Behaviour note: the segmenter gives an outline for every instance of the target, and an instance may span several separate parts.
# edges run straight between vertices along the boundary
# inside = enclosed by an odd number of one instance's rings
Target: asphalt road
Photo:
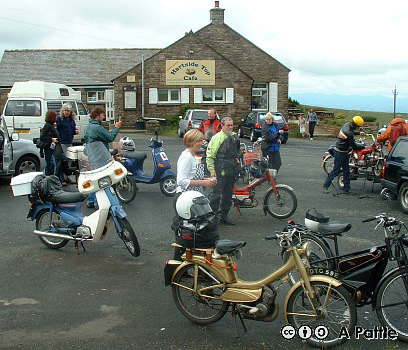
[[[135,201],[123,206],[140,241],[141,255],[137,259],[131,256],[115,233],[111,233],[106,240],[96,244],[86,243],[87,251],[78,255],[72,242],[60,250],[52,250],[44,246],[33,233],[34,223],[26,218],[29,207],[26,197],[13,197],[8,180],[2,179],[0,183],[0,243],[0,349],[239,349],[274,349],[309,348],[299,338],[289,341],[283,339],[279,332],[285,323],[282,310],[276,320],[270,323],[246,321],[248,332],[244,333],[240,325],[236,336],[232,317],[228,314],[215,324],[206,327],[193,324],[182,316],[174,304],[170,287],[164,287],[163,270],[165,261],[173,256],[171,244],[173,236],[170,226],[173,215],[172,199],[162,195],[158,185],[141,185]],[[379,199],[380,185],[360,180],[352,181],[352,188],[357,195],[324,195],[321,188],[326,175],[321,167],[322,155],[333,140],[327,139],[305,140],[291,139],[280,149],[283,163],[277,182],[292,186],[298,198],[298,207],[292,219],[301,223],[308,208],[317,208],[337,221],[353,223],[353,227],[340,241],[341,250],[345,253],[383,243],[382,230],[374,231],[375,223],[360,223],[363,218],[387,210],[387,204]],[[243,216],[238,219],[231,210],[231,216],[237,224],[233,227],[219,226],[221,238],[248,241],[243,251],[243,257],[238,263],[238,273],[242,279],[257,280],[281,265],[280,248],[273,242],[265,242],[264,237],[284,227],[285,221],[263,215],[262,206],[252,209],[242,209]],[[392,346],[407,348],[406,344],[398,342],[364,340],[352,338],[343,348],[383,349]],[[164,137],[164,148],[175,166],[183,147],[181,138]],[[381,325],[370,307],[358,308],[358,324],[367,328]],[[149,152],[147,135],[133,135],[137,149]],[[389,210],[401,219],[406,218],[399,210],[397,202],[389,204]],[[280,286],[277,300],[281,304],[289,288],[287,284]],[[261,203],[265,187],[259,190],[258,198]],[[151,167],[152,160],[149,153],[147,161]],[[83,211],[89,213],[93,212],[84,206]]]

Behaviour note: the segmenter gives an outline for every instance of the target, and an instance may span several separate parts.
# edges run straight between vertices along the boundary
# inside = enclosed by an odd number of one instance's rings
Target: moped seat
[[[56,204],[75,203],[84,201],[86,197],[86,196],[78,192],[59,191],[53,194],[49,197],[49,202]]]
[[[242,247],[246,246],[246,241],[234,241],[226,239],[222,239],[224,240],[218,240],[215,245],[217,252],[221,255],[231,253]]]
[[[331,235],[338,235],[342,233],[346,232],[350,230],[352,226],[352,224],[348,223],[343,223],[345,224],[335,221],[330,221],[326,223],[319,223],[318,229],[320,234]]]
[[[137,151],[127,151],[124,153],[124,157],[127,158],[132,159],[136,159],[145,160],[147,158],[147,154],[145,152]]]

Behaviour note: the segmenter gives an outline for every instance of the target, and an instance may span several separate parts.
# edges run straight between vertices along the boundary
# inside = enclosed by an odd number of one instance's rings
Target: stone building
[[[135,122],[144,118],[166,118],[178,115],[182,107],[187,106],[206,109],[215,108],[220,116],[230,116],[237,122],[252,110],[263,110],[278,111],[287,116],[289,107],[288,96],[288,77],[290,70],[261,49],[224,23],[224,9],[219,8],[219,1],[215,1],[215,7],[210,10],[210,24],[195,32],[191,31],[174,43],[163,49],[57,50],[28,50],[6,51],[0,64],[0,106],[4,106],[5,96],[15,81],[34,80],[42,80],[66,84],[82,92],[82,100],[89,108],[104,104],[108,89],[114,91],[114,115],[120,115],[124,127],[131,128],[135,126]]]

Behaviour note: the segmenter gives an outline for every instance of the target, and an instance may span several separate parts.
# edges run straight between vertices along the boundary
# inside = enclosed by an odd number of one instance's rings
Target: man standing
[[[356,130],[357,127],[362,127],[364,123],[363,117],[355,116],[352,121],[344,124],[337,137],[337,141],[334,150],[334,166],[323,185],[323,193],[327,194],[329,193],[328,189],[333,179],[343,170],[344,182],[344,193],[350,193],[350,177],[349,156],[348,154],[350,146],[354,150],[371,149],[371,147],[357,144],[354,139],[354,135],[365,135],[365,133]]]
[[[215,109],[210,109],[208,112],[208,120],[202,122],[199,128],[199,132],[200,130],[204,135],[205,140],[209,142],[214,135],[220,131],[221,131],[221,123],[218,119],[217,117],[217,113]]]
[[[309,123],[309,128],[310,140],[312,140],[313,142],[314,132],[315,126],[318,125],[318,117],[316,113],[312,107],[310,110],[310,111],[307,116],[306,123]]]
[[[118,133],[121,126],[121,121],[115,123],[115,127],[110,131],[106,130],[102,125],[102,123],[105,119],[105,110],[100,107],[95,107],[91,112],[88,126],[85,128],[84,135],[86,146],[86,150],[89,161],[93,169],[99,168],[107,164],[108,160],[111,159],[111,155],[109,151],[109,142],[113,142]],[[91,193],[88,198],[87,203],[88,208],[97,207],[97,203],[95,193]]]
[[[228,117],[224,117],[221,122],[222,130],[212,137],[207,149],[207,166],[211,176],[217,178],[217,182],[209,196],[210,204],[213,211],[217,213],[219,208],[221,209],[221,216],[220,223],[233,226],[233,222],[229,220],[228,215],[231,206],[232,192],[236,177],[240,170],[239,156],[240,142],[237,134],[232,131],[233,127],[233,120]]]

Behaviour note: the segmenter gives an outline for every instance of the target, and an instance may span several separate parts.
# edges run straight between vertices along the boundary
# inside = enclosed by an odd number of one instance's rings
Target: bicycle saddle
[[[86,196],[78,192],[59,191],[51,195],[50,196],[47,201],[48,201],[54,204],[58,204],[75,203],[85,201],[83,200],[87,197]]]
[[[226,239],[222,239],[224,240],[218,240],[215,245],[217,252],[221,255],[235,252],[238,249],[245,246],[247,242],[243,241],[234,241]]]
[[[338,235],[342,233],[346,232],[350,230],[353,224],[347,223],[344,224],[336,221],[330,221],[326,223],[319,223],[318,228],[318,232],[322,234],[329,235]]]

